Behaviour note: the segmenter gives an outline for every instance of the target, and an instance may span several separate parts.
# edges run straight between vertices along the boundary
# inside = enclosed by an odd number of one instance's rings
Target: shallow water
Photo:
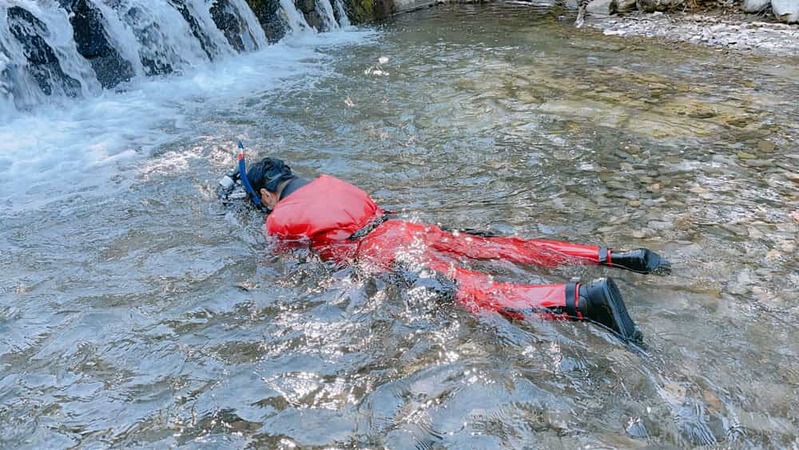
[[[1,126],[3,229],[0,233],[0,411],[2,448],[114,447],[261,448],[314,447],[464,448],[687,447],[706,445],[783,448],[799,445],[796,398],[799,370],[797,337],[799,200],[799,117],[796,61],[759,59],[652,41],[606,37],[591,30],[577,30],[546,11],[510,5],[460,5],[434,8],[402,16],[375,29],[290,37],[277,46],[171,79],[145,81],[116,93],[19,118]],[[493,315],[475,316],[426,292],[330,268],[307,254],[274,255],[260,233],[263,218],[256,211],[222,208],[214,202],[214,182],[233,162],[235,141],[242,138],[252,154],[278,154],[305,176],[330,173],[365,187],[381,205],[414,220],[619,247],[647,246],[671,258],[675,274],[656,278],[593,267],[543,269],[502,264],[481,266],[503,278],[536,282],[614,275],[646,339],[643,351],[625,347],[603,330],[586,324],[540,321],[511,322]]]

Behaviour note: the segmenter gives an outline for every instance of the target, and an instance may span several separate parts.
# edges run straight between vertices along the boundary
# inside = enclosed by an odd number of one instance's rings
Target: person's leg
[[[357,256],[359,265],[369,271],[387,271],[400,264],[412,270],[432,270],[455,282],[455,300],[473,312],[488,310],[495,311],[512,318],[522,318],[527,315],[537,314],[553,319],[589,320],[609,328],[624,339],[640,340],[641,334],[628,314],[621,295],[611,279],[602,279],[586,284],[575,283],[544,285],[531,285],[497,282],[485,274],[457,266],[454,261],[446,259],[435,248],[430,246],[425,233],[436,227],[392,220],[381,225],[359,242]]]
[[[629,251],[623,251],[597,246],[542,239],[525,239],[517,237],[482,236],[461,232],[448,232],[434,226],[428,226],[425,232],[428,245],[440,252],[472,259],[485,260],[500,259],[522,264],[536,265],[544,267],[554,267],[567,264],[588,264],[615,267],[642,273],[670,274],[670,262],[651,251],[643,248]]]
[[[454,280],[456,286],[455,299],[470,311],[477,312],[488,310],[497,312],[511,318],[520,319],[533,314],[549,319],[562,320],[587,320],[606,327],[625,340],[641,341],[642,334],[629,315],[620,292],[611,278],[602,278],[586,284],[577,283],[534,285],[498,282],[485,274],[457,267],[433,255],[427,255],[427,267]]]

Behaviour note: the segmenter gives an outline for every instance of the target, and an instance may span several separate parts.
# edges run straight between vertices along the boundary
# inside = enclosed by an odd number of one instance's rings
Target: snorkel
[[[218,181],[217,194],[223,204],[227,205],[249,197],[259,210],[268,212],[260,200],[260,196],[255,191],[247,177],[244,147],[240,140],[237,145],[240,151],[238,155],[238,163],[236,167],[227,173]]]
[[[239,178],[245,190],[249,195],[251,199],[259,209],[263,209],[263,206],[261,202],[259,197],[251,185],[248,179],[246,171],[246,166],[244,152],[244,148],[242,142],[238,140],[238,146],[241,151],[238,155],[238,170]]]

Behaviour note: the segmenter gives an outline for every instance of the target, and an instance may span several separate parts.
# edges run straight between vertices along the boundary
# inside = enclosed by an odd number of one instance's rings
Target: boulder
[[[750,13],[757,13],[761,12],[765,10],[771,6],[771,0],[744,0],[742,7],[745,12]]]
[[[637,9],[636,0],[594,0],[589,2],[586,9],[589,15],[598,16],[605,16],[615,14],[622,14],[631,12]]]
[[[666,11],[678,8],[683,6],[685,0],[636,0],[636,6],[639,11],[651,13],[651,12],[662,11]]]
[[[45,95],[53,95],[55,90],[63,91],[67,97],[78,97],[81,92],[81,85],[79,81],[69,76],[63,71],[55,51],[49,45],[43,37],[51,35],[45,24],[28,11],[19,6],[13,6],[7,10],[8,29],[11,34],[21,45],[27,61],[27,71],[31,76]]]
[[[90,62],[96,74],[97,79],[104,88],[111,88],[122,82],[130,80],[134,75],[134,71],[130,62],[124,59],[109,41],[103,23],[101,12],[93,5],[85,0],[62,0],[61,4],[70,14],[69,19],[73,29],[73,36],[78,52]]]
[[[286,33],[285,25],[278,15],[279,7],[279,0],[246,0],[248,4],[263,28],[268,41],[274,43],[280,40]]]
[[[772,0],[771,3],[772,10],[776,18],[782,22],[791,23],[799,23],[799,0]]]
[[[616,13],[617,9],[617,0],[593,0],[587,4],[586,9],[587,13],[592,16],[607,16]]]
[[[216,0],[211,6],[209,11],[215,24],[223,33],[227,41],[236,51],[241,52],[245,50],[244,44],[241,38],[242,28],[237,16],[231,10],[228,0]]]
[[[616,14],[623,14],[631,12],[637,10],[636,0],[616,0]]]

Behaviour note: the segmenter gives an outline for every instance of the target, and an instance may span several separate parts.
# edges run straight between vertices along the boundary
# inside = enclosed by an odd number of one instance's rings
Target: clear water
[[[0,219],[0,421],[0,446],[10,448],[233,448],[348,447],[429,448],[724,447],[783,448],[797,445],[797,341],[799,199],[798,76],[796,61],[753,58],[651,41],[608,37],[559,21],[545,11],[509,5],[460,5],[431,9],[400,17],[375,29],[291,36],[278,45],[171,78],[144,81],[127,90],[15,117],[0,125]],[[536,282],[614,275],[646,339],[645,351],[633,351],[593,325],[472,315],[425,292],[330,269],[307,254],[274,256],[261,234],[262,217],[254,211],[222,209],[212,194],[218,176],[233,164],[235,140],[243,139],[252,155],[281,155],[300,174],[330,173],[365,187],[382,204],[413,220],[622,247],[648,246],[673,259],[674,275],[656,278],[592,267],[544,269],[503,264],[482,266],[501,277]]]

